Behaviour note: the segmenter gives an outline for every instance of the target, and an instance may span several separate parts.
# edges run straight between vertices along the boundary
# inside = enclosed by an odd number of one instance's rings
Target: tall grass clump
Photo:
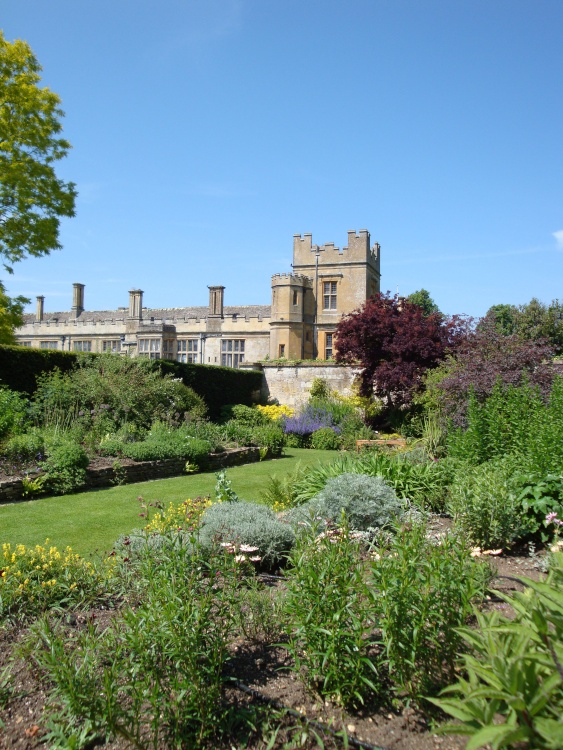
[[[498,380],[489,397],[479,402],[473,392],[469,399],[465,428],[451,429],[448,438],[448,454],[453,457],[462,458],[473,463],[480,463],[509,454],[519,455],[523,470],[540,474],[560,471],[563,467],[563,377],[555,376],[549,396],[545,399],[538,387],[526,383],[518,386],[501,384]]]
[[[63,626],[56,627],[45,619],[36,630],[41,647],[35,658],[54,685],[53,698],[79,725],[87,724],[94,735],[107,738],[120,737],[136,748],[195,747],[208,746],[221,731],[226,713],[221,700],[228,639],[232,629],[234,592],[239,584],[240,570],[233,557],[219,552],[202,553],[194,537],[192,547],[171,544],[157,562],[148,551],[136,573],[136,586],[139,602],[135,608],[126,608],[118,614],[107,629],[101,632],[92,627],[68,642]]]
[[[290,558],[287,574],[287,592],[285,603],[288,642],[285,646],[293,657],[293,669],[312,691],[323,697],[344,704],[362,704],[369,693],[378,693],[378,659],[368,637],[373,627],[373,615],[367,594],[360,555],[360,545],[345,523],[339,528],[330,524],[319,534],[320,528],[314,528],[299,537]]]
[[[464,624],[473,612],[473,606],[484,594],[488,573],[483,564],[477,564],[470,555],[470,549],[461,537],[448,534],[435,544],[428,539],[425,524],[406,524],[374,550],[371,566],[371,581],[370,594],[378,625],[381,629],[389,677],[398,692],[414,699],[435,692],[453,677],[456,658],[462,639],[457,629]]]

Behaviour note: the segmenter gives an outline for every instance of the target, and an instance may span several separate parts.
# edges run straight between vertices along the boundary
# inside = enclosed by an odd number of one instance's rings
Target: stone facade
[[[292,274],[275,274],[271,280],[272,305],[224,306],[225,286],[209,286],[209,306],[154,309],[143,307],[143,290],[130,289],[128,306],[111,311],[88,311],[85,307],[85,285],[78,283],[73,284],[73,303],[70,311],[46,313],[44,296],[37,297],[36,313],[24,316],[24,325],[16,331],[18,343],[25,346],[73,351],[112,352],[145,357],[175,359],[179,361],[239,367],[243,362],[256,362],[268,359],[331,359],[335,350],[334,331],[340,318],[358,307],[380,289],[380,246],[376,243],[371,247],[369,231],[348,231],[348,245],[341,250],[333,244],[313,245],[311,234],[294,235]]]

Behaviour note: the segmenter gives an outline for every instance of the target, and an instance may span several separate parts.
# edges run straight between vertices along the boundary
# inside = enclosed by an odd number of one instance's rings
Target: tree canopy
[[[432,298],[427,290],[423,288],[412,293],[406,298],[408,302],[419,306],[423,309],[425,316],[440,312],[438,306]]]
[[[14,328],[20,326],[23,321],[22,317],[24,306],[29,300],[23,297],[11,298],[7,295],[3,284],[0,281],[0,344],[9,345],[15,344]]]
[[[42,256],[60,247],[58,236],[60,217],[74,215],[76,191],[73,183],[63,181],[56,176],[53,164],[63,158],[71,147],[68,141],[61,137],[62,126],[60,121],[63,115],[59,97],[47,88],[39,86],[41,67],[28,44],[20,40],[9,43],[0,31],[0,252],[6,269],[11,272],[11,264],[29,256]]]
[[[526,383],[538,388],[544,398],[548,397],[555,372],[550,363],[553,351],[544,337],[537,340],[525,339],[516,334],[504,335],[496,325],[494,319],[486,318],[480,321],[479,325],[460,341],[455,353],[425,378],[426,391],[418,401],[432,408],[437,408],[457,426],[464,426],[468,404],[468,394],[472,393],[476,400],[482,403],[490,396],[497,382],[505,385],[520,386]]]
[[[414,393],[421,387],[422,377],[427,370],[437,366],[465,333],[466,323],[460,318],[447,319],[439,312],[426,315],[422,306],[386,294],[374,295],[359,309],[344,317],[336,328],[337,348],[336,361],[351,364],[358,364],[363,368],[360,376],[362,396],[373,395],[385,399],[389,406],[404,406],[410,402]]]
[[[482,322],[492,322],[498,332],[505,336],[516,335],[524,340],[538,341],[543,339],[552,347],[555,354],[563,354],[563,303],[558,300],[553,300],[549,305],[541,302],[535,297],[529,303],[517,306],[506,304],[493,305],[487,312]]]

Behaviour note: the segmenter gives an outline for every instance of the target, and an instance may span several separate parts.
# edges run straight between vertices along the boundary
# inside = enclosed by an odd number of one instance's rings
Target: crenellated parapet
[[[312,288],[313,280],[309,277],[303,274],[285,273],[279,273],[273,275],[271,279],[272,286],[298,286],[308,288]]]
[[[373,272],[379,273],[380,259],[380,247],[377,242],[371,247],[370,240],[370,234],[368,230],[362,229],[357,232],[353,230],[347,231],[348,238],[347,245],[341,249],[332,242],[328,242],[321,245],[312,244],[312,234],[307,233],[303,235],[295,234],[293,240],[293,269],[303,269],[310,273],[310,269],[320,266],[331,265],[342,265],[348,263],[363,263],[372,268]]]

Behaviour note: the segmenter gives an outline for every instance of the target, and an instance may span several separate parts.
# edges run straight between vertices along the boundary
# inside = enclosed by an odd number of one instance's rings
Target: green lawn
[[[214,472],[151,481],[63,496],[40,499],[0,506],[0,542],[21,543],[27,545],[43,544],[48,537],[51,544],[60,548],[68,546],[82,554],[109,550],[118,536],[144,524],[144,519],[139,518],[140,508],[137,498],[141,497],[146,501],[160,500],[167,506],[169,502],[180,502],[190,497],[213,495],[216,480]],[[227,475],[240,498],[260,502],[260,492],[266,487],[269,477],[275,475],[281,476],[294,469],[299,462],[303,467],[322,461],[327,462],[337,457],[334,451],[286,449],[287,455],[282,458],[228,469]]]

